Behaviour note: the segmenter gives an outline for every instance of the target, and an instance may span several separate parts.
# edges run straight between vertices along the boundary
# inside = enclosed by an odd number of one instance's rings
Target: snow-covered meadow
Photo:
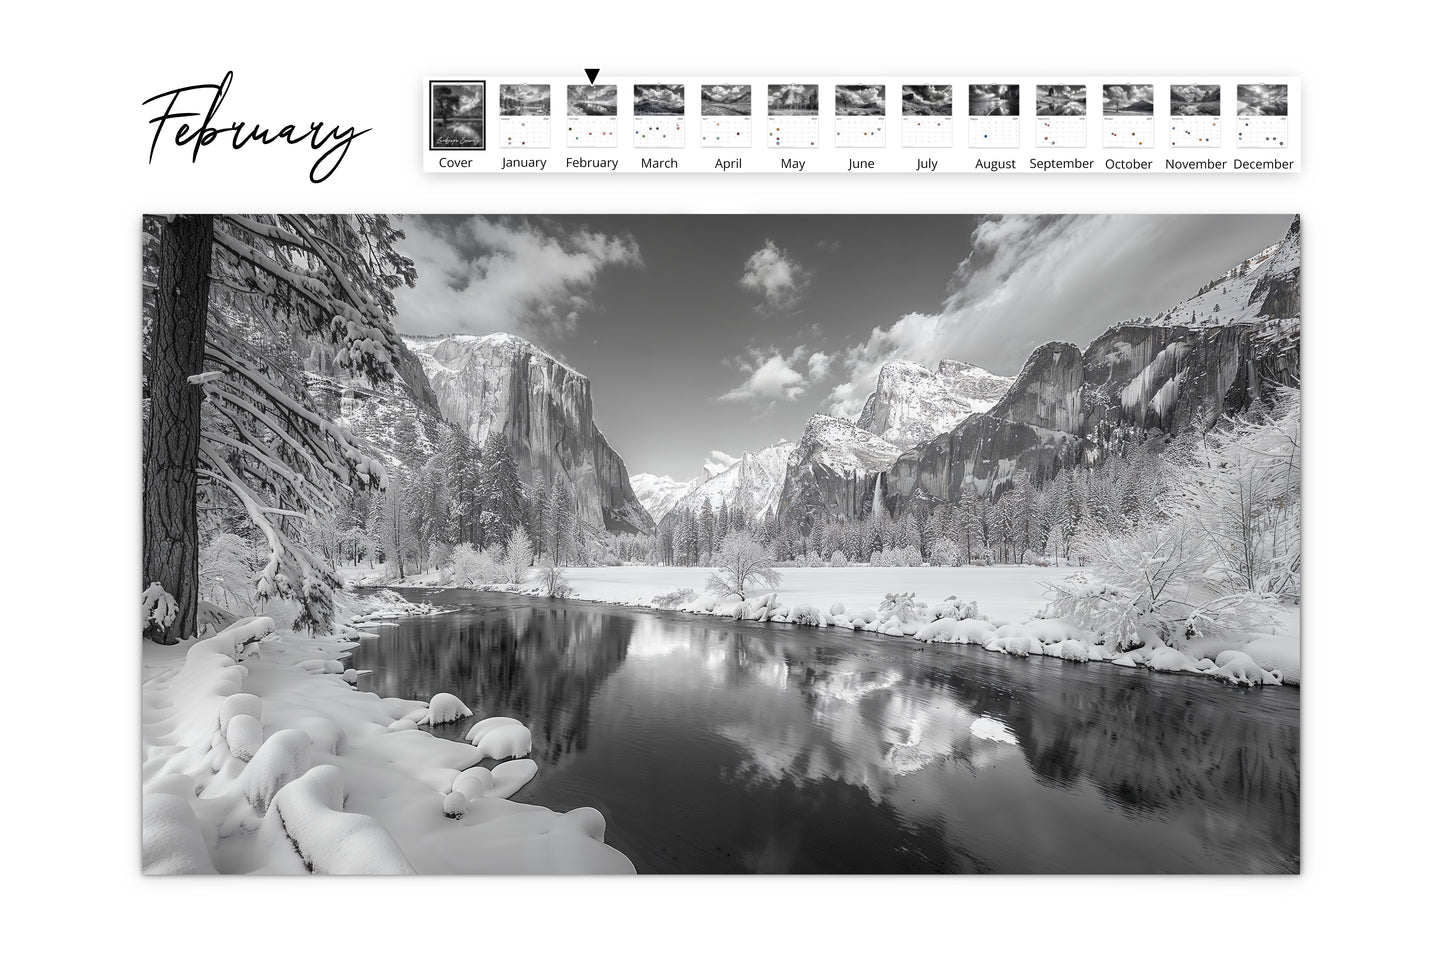
[[[868,632],[929,643],[977,644],[989,651],[1025,658],[1033,656],[1108,663],[1124,669],[1193,673],[1240,685],[1301,684],[1299,606],[1276,606],[1276,632],[1214,632],[1171,646],[1154,641],[1124,652],[1106,644],[1096,632],[1047,615],[1051,583],[1086,574],[1082,569],[1000,565],[948,567],[781,567],[777,589],[752,595],[745,601],[708,594],[709,568],[686,566],[569,567],[565,573],[570,599],[678,611],[701,616],[800,624]],[[440,569],[410,577],[400,584],[422,587],[452,585],[450,572]],[[537,595],[536,574],[520,585],[488,585],[489,589]],[[349,571],[354,584],[384,582],[376,569],[360,568]]]
[[[143,644],[143,870],[147,873],[391,873],[631,873],[631,861],[603,842],[603,815],[586,807],[562,814],[508,800],[535,775],[530,733],[520,721],[483,717],[467,733],[472,745],[433,736],[425,727],[484,713],[485,704],[467,705],[450,693],[438,693],[427,703],[379,696],[353,688],[357,673],[345,665],[351,650],[366,637],[357,630],[323,638],[276,631],[273,617],[248,617],[202,640],[171,646]],[[361,618],[426,617],[426,610],[387,601]]]

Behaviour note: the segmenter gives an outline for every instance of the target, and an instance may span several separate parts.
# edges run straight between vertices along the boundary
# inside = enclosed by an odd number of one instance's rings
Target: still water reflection
[[[1296,689],[1239,690],[1208,681],[1042,659],[1017,660],[969,646],[926,646],[836,630],[725,621],[613,607],[460,591],[404,591],[460,612],[380,628],[352,657],[366,690],[419,699],[450,690],[481,715],[514,715],[532,728],[539,775],[514,798],[559,810],[593,805],[607,816],[607,839],[645,872],[1296,872],[1299,866],[1299,693]],[[458,722],[438,734],[461,739],[467,725]]]

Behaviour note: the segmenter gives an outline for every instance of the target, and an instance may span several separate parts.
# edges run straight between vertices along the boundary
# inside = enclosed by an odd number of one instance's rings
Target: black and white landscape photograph
[[[1237,88],[1237,100],[1236,115],[1241,116],[1286,116],[1288,112],[1288,84],[1239,84]]]
[[[885,114],[885,84],[860,84],[858,85],[835,85],[835,116],[881,116]]]
[[[430,147],[435,150],[485,149],[486,99],[486,85],[483,81],[471,82],[432,81],[429,86],[430,100]]]
[[[768,114],[781,116],[792,115],[817,115],[819,111],[819,87],[815,84],[769,84],[768,89]]]
[[[504,84],[499,86],[499,116],[523,117],[534,116],[551,116],[551,88],[549,84]]]
[[[1086,112],[1087,96],[1085,85],[1036,85],[1036,116],[1084,116]]]
[[[665,115],[674,116],[684,114],[684,84],[634,84],[634,114],[641,116]]]
[[[1187,85],[1171,85],[1171,116],[1219,116],[1221,108],[1221,89],[1219,85],[1208,85],[1191,84]]]
[[[616,116],[618,111],[618,94],[616,85],[567,85],[567,116]]]
[[[904,85],[901,94],[903,115],[953,116],[953,90],[951,85]]]
[[[751,84],[703,84],[701,88],[701,116],[751,116]]]
[[[996,84],[974,84],[969,87],[969,116],[1020,116],[1020,85]]]
[[[1110,84],[1103,87],[1103,114],[1108,115],[1153,115],[1155,111],[1154,102],[1154,90],[1152,84]]]
[[[1301,219],[1282,215],[312,215],[147,215],[141,225],[141,865],[146,874],[1298,874],[1301,863]],[[615,87],[569,87],[569,110],[615,109]],[[775,96],[803,110],[805,88]],[[1176,904],[1180,919],[1214,911]]]

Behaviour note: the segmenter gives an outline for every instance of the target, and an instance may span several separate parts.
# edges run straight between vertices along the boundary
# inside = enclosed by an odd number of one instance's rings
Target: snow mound
[[[471,728],[466,738],[482,752],[484,758],[509,759],[529,755],[531,751],[531,733],[520,721],[506,717],[491,717],[480,721]]]
[[[1281,685],[1281,679],[1277,672],[1264,670],[1245,652],[1231,650],[1221,653],[1215,667],[1207,673],[1219,679],[1238,685],[1248,686],[1261,685]]]
[[[232,756],[244,762],[250,762],[262,745],[262,726],[258,719],[250,715],[237,715],[231,718],[224,731],[225,740]]]
[[[175,795],[155,793],[145,795],[142,804],[142,872],[146,874],[209,874],[215,872],[200,825],[189,803]]]
[[[492,787],[484,794],[492,798],[509,798],[534,778],[538,771],[537,763],[530,759],[515,759],[498,763],[491,771],[494,782]],[[600,842],[600,837],[596,837]]]
[[[275,733],[263,743],[246,767],[242,779],[242,792],[258,816],[265,815],[279,791],[306,772],[310,765],[310,738],[299,729],[284,729]]]
[[[1201,671],[1199,661],[1183,652],[1167,646],[1160,646],[1149,651],[1143,658],[1144,663],[1151,670],[1161,672],[1196,672]]]
[[[343,812],[343,784],[341,771],[334,766],[324,765],[311,769],[277,792],[260,830],[261,838],[271,843],[272,852],[282,854],[275,869],[324,874],[409,874],[414,871],[396,842],[370,815]]]
[[[434,726],[454,721],[458,719],[470,717],[473,713],[459,698],[452,694],[443,692],[435,694],[430,701],[427,711],[425,724]]]

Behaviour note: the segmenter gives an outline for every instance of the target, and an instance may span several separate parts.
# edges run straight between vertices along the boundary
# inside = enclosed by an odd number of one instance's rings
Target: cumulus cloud
[[[719,450],[712,450],[704,461],[704,470],[711,477],[723,472],[741,459]]]
[[[798,303],[812,276],[771,240],[767,239],[763,247],[752,253],[746,261],[744,273],[738,282],[741,287],[760,295],[762,300],[758,307],[760,311],[783,311]]]
[[[798,398],[814,383],[826,375],[831,366],[832,358],[824,352],[810,352],[802,344],[785,355],[775,347],[764,350],[751,350],[746,357],[737,359],[737,365],[746,377],[740,384],[717,399],[729,402],[751,402],[770,407],[780,401],[792,401]]]
[[[830,411],[839,416],[855,416],[876,384],[878,369],[890,360],[908,360],[930,365],[943,358],[972,362],[1004,375],[1013,375],[1036,345],[1062,337],[1085,343],[1116,321],[1155,314],[1198,286],[1201,257],[1218,259],[1222,268],[1239,259],[1239,220],[1159,216],[1018,216],[985,218],[972,231],[970,255],[959,264],[937,313],[912,313],[873,329],[866,339],[842,351],[840,359],[844,378],[829,392]]]
[[[428,334],[457,332],[484,333],[503,330],[528,336],[554,336],[574,330],[591,304],[588,297],[600,273],[608,267],[639,268],[643,262],[637,242],[629,236],[613,236],[580,228],[568,230],[546,221],[476,216],[459,219],[407,218],[405,225],[407,238],[398,246],[418,264],[418,286],[397,291],[398,328],[409,333]]]

